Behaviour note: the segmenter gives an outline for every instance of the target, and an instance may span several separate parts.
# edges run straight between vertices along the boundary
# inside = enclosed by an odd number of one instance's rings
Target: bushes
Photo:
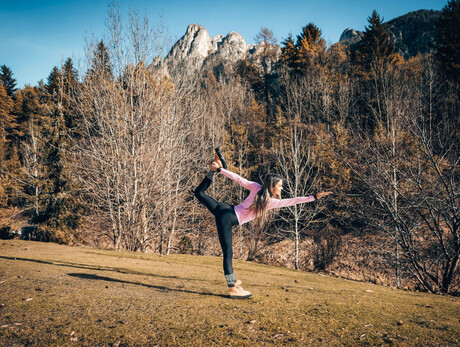
[[[314,257],[313,264],[316,270],[325,270],[327,266],[331,264],[339,254],[341,249],[342,242],[340,232],[332,227],[328,226],[319,231],[315,231],[313,236],[314,246]]]
[[[193,250],[193,245],[191,240],[187,235],[183,235],[178,245],[178,253],[181,254],[192,254]]]
[[[0,239],[5,239],[3,240],[10,239],[14,238],[15,234],[11,229],[10,226],[3,226],[1,227],[0,228]]]
[[[53,242],[61,244],[73,244],[78,238],[78,234],[73,230],[69,229],[65,230],[61,228],[56,228],[46,225],[42,225],[38,226],[30,226],[22,228],[21,233],[21,238],[27,240],[45,242]]]

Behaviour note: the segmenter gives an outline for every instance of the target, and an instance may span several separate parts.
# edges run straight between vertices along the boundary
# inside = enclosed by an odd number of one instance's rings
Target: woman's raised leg
[[[211,213],[215,214],[216,207],[217,207],[219,203],[214,199],[206,194],[205,193],[205,192],[210,185],[212,181],[207,175],[196,189],[195,188],[194,194],[198,201],[208,208],[208,209]]]

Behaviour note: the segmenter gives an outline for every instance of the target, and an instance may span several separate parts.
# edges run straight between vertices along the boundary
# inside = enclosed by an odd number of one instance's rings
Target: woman
[[[206,206],[215,217],[219,240],[223,253],[223,265],[225,277],[229,288],[230,298],[237,299],[244,299],[252,297],[252,294],[241,287],[241,281],[237,281],[233,270],[232,263],[233,250],[232,249],[232,227],[236,225],[241,225],[255,219],[258,224],[263,224],[268,210],[295,205],[301,203],[314,201],[332,193],[330,192],[322,192],[318,193],[314,196],[304,197],[299,197],[288,199],[281,199],[282,183],[282,179],[280,176],[271,174],[267,176],[263,186],[258,183],[249,181],[232,172],[228,171],[226,163],[219,148],[216,148],[215,158],[211,165],[211,170],[193,193],[202,204]],[[204,193],[211,183],[215,172],[221,173],[250,191],[248,197],[240,204],[235,206],[225,203],[218,202]]]

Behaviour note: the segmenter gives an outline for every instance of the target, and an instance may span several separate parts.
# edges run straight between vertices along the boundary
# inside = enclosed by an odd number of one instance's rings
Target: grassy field
[[[135,253],[107,251],[34,242],[0,240],[0,346],[41,345],[129,346],[140,345],[175,346],[228,345],[248,346],[271,345],[431,345],[458,346],[460,342],[460,304],[458,298],[402,291],[365,283],[355,282],[309,273],[239,261],[235,262],[236,275],[243,281],[243,287],[255,294],[251,300],[231,300],[226,297],[227,292],[219,258],[180,255],[160,256]]]

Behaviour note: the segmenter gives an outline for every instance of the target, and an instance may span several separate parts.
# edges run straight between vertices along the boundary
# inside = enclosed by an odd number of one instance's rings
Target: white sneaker
[[[247,299],[252,297],[252,293],[248,292],[250,291],[246,291],[240,286],[241,282],[242,281],[237,281],[234,287],[229,287],[229,297],[232,299]]]

